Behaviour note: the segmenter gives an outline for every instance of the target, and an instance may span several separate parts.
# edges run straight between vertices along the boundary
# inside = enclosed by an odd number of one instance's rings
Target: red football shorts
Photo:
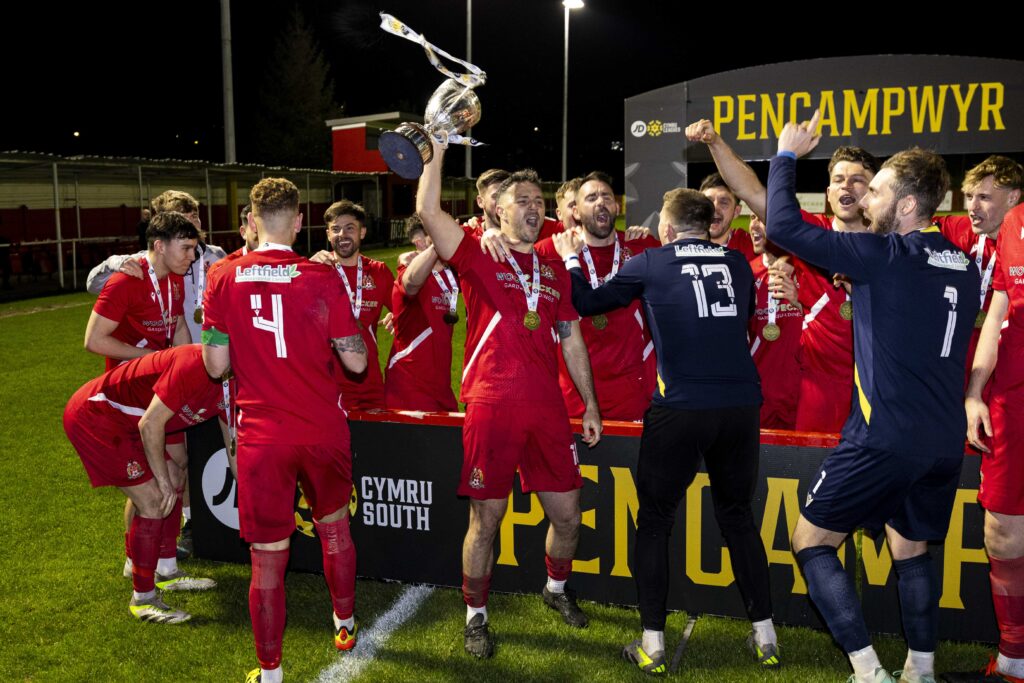
[[[992,397],[989,403],[990,414],[994,434],[990,441],[991,453],[982,454],[981,469],[981,484],[979,490],[978,500],[986,510],[1009,515],[1024,515],[1024,411],[1021,407],[1024,396],[1024,391],[1017,391]]]
[[[134,420],[123,415],[104,401],[88,401],[88,392],[78,391],[71,399],[65,408],[63,422],[66,435],[78,453],[93,487],[109,486],[128,487],[140,485],[150,480],[153,476],[148,465],[138,427]]]
[[[295,501],[296,483],[301,482],[303,494],[313,510],[313,519],[318,520],[349,504],[352,489],[351,474],[351,456],[348,450],[336,445],[305,445],[246,444],[239,442],[237,454],[240,532],[243,538],[250,543],[271,543],[288,538],[295,530]]]
[[[582,487],[575,441],[563,403],[538,405],[530,403],[503,402],[499,403],[472,403],[467,405],[463,431],[464,460],[457,494],[480,500],[506,498],[511,491],[515,472],[519,471],[522,491],[565,492]]]
[[[853,388],[852,379],[802,369],[800,389],[795,426],[796,431],[806,431],[832,433],[840,433],[850,411],[850,404]]]
[[[408,381],[401,373],[389,373],[385,385],[385,404],[388,409],[433,412],[458,412],[458,406],[450,386],[438,387],[436,392],[428,392],[421,386]]]

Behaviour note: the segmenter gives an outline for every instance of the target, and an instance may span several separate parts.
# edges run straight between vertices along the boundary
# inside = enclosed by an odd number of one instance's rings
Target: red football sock
[[[133,560],[132,573],[133,590],[139,593],[145,593],[155,590],[154,573],[157,562],[160,539],[160,533],[163,520],[142,517],[136,514],[132,521],[129,533],[129,543]]]
[[[1008,658],[1019,659],[1024,658],[1024,557],[1007,560],[990,557],[990,579],[993,602],[1000,633],[999,652]]]
[[[289,549],[273,551],[269,550],[258,550],[254,546],[251,550],[252,566],[252,574],[249,593],[249,607],[257,656],[262,668],[269,670],[280,666],[283,635],[286,617],[284,578],[289,556]]]
[[[555,581],[567,581],[571,573],[573,560],[572,558],[554,558],[545,554],[545,560],[548,576]]]
[[[168,516],[163,519],[163,523],[159,553],[158,558],[172,558],[176,557],[177,545],[177,539],[181,526],[181,521],[182,499],[179,493],[174,507]]]
[[[321,542],[325,577],[331,595],[334,612],[339,619],[345,620],[353,616],[356,572],[356,551],[350,535],[349,518],[345,518],[329,523],[316,522],[316,526]]]
[[[130,537],[130,533],[126,531],[124,535],[125,549],[125,553],[126,557],[130,559],[131,557]]]
[[[478,608],[486,607],[488,599],[489,589],[491,578],[491,574],[481,577],[469,577],[463,573],[463,593],[464,601],[469,607]]]

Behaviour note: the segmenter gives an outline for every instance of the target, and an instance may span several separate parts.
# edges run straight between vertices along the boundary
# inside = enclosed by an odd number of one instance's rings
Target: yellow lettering
[[[797,110],[797,103],[798,101],[802,102],[804,107],[809,109],[811,105],[811,95],[807,92],[795,92],[790,94],[789,101],[790,115],[789,120],[792,122],[798,122],[800,115]],[[809,111],[805,118],[810,119],[810,113]]]
[[[876,552],[876,541],[864,533],[861,544],[861,555],[866,577],[869,584],[879,586],[885,586],[892,568],[892,558],[887,544],[884,539],[884,535],[880,534],[881,545]]]
[[[761,528],[761,535],[769,564],[784,564],[792,566],[793,576],[792,592],[798,594],[807,594],[806,585],[788,542],[792,535],[799,517],[799,495],[798,490],[799,480],[767,477],[767,494]],[[778,549],[774,547],[774,539],[776,538],[780,512],[785,515],[787,544],[785,548]]]
[[[686,525],[685,556],[686,574],[694,582],[702,585],[729,586],[734,579],[729,552],[726,548],[721,548],[721,570],[716,573],[705,572],[701,566],[702,512],[702,490],[710,485],[709,476],[705,473],[698,473],[686,493]]]
[[[988,558],[983,548],[963,548],[964,509],[967,505],[976,505],[978,491],[974,489],[957,489],[948,530],[944,545],[942,591],[939,605],[944,608],[965,609],[960,593],[961,585],[961,565],[968,562],[974,563],[987,564]]]
[[[1005,130],[1000,111],[1004,103],[1004,84],[997,82],[990,83],[982,83],[981,122],[979,128],[980,131],[986,131],[990,130],[989,120],[990,114],[994,122],[995,130]]]
[[[819,106],[819,110],[821,114],[817,131],[819,136],[827,125],[830,129],[829,137],[838,137],[838,123],[836,113],[834,97],[834,92],[830,90],[821,91],[821,97]]]
[[[901,115],[905,112],[905,96],[903,88],[899,87],[887,87],[882,89],[884,99],[883,102],[883,123],[881,132],[882,136],[891,134],[891,123],[892,119]]]
[[[536,494],[529,494],[530,506],[528,512],[518,512],[513,509],[513,493],[509,493],[508,510],[502,522],[499,533],[500,549],[497,564],[513,566],[518,566],[514,548],[515,532],[515,525],[537,526],[544,518],[544,512]]]
[[[968,130],[967,123],[967,116],[970,105],[979,84],[970,82],[966,96],[962,96],[960,90],[960,84],[953,84],[951,87],[959,114],[959,120],[957,130],[959,132],[964,132]]]
[[[849,89],[843,90],[844,112],[844,123],[842,135],[847,136],[851,135],[851,119],[856,129],[863,129],[870,119],[870,125],[868,129],[868,135],[877,135],[877,110],[878,88],[869,88],[865,94],[863,105],[858,107],[856,91]]]
[[[600,574],[600,557],[594,557],[593,559],[587,560],[574,559],[573,564],[573,571],[576,572],[596,574]],[[580,465],[580,472],[582,477],[598,483],[598,467],[595,465]],[[592,509],[582,511],[582,525],[596,530],[596,511]]]
[[[632,577],[629,565],[628,540],[628,525],[632,519],[632,528],[636,530],[636,521],[639,504],[635,483],[630,469],[626,467],[610,467],[614,484],[614,560],[611,572],[611,576]]]
[[[723,134],[723,124],[732,122],[734,119],[734,105],[732,96],[713,96],[714,114],[714,128],[719,134]]]
[[[773,137],[778,137],[784,125],[784,103],[785,93],[776,93],[777,108],[773,108],[771,99],[768,94],[761,94],[761,128],[760,139],[768,139],[768,123],[771,122]]]
[[[737,97],[738,103],[738,125],[737,140],[753,140],[756,136],[753,131],[747,132],[746,122],[755,120],[755,111],[747,111],[747,104],[756,102],[756,95],[750,94],[748,95],[740,95]]]
[[[924,133],[924,117],[928,115],[929,125],[929,131],[934,133],[940,132],[944,109],[945,100],[949,85],[939,85],[938,101],[936,105],[934,86],[924,86],[921,90],[921,99],[917,98],[918,86],[912,86],[908,87],[911,111],[912,129],[915,134]]]

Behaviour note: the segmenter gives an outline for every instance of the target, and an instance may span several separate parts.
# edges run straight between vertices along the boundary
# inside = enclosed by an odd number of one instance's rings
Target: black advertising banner
[[[457,587],[461,586],[461,549],[468,518],[468,502],[454,495],[461,464],[461,417],[375,416],[352,421],[354,495],[350,509],[360,577]],[[626,605],[636,605],[631,555],[638,507],[635,473],[640,427],[622,425],[605,436],[596,450],[579,445],[584,488],[581,497],[583,527],[571,581],[581,598]],[[775,617],[778,622],[821,628],[788,542],[808,488],[832,441],[764,432],[754,513],[769,559]],[[946,542],[931,549],[942,583],[940,636],[951,640],[997,640],[982,540],[982,513],[976,502],[979,459],[967,456]],[[692,612],[745,617],[726,549],[714,519],[707,474],[702,471],[685,494],[671,539],[672,580],[668,607]],[[238,562],[248,562],[248,551],[237,535],[236,491],[217,430],[211,430],[190,454],[194,537],[197,557]],[[493,590],[537,594],[545,582],[544,542],[547,526],[538,498],[514,491],[496,542]],[[859,559],[854,538],[846,542],[839,555],[859,585],[869,628],[874,632],[901,633],[892,560],[884,543],[864,536]],[[291,569],[321,572],[320,547],[307,504],[297,495]]]
[[[916,144],[943,154],[1018,152],[1024,150],[1024,65],[1020,61],[953,56],[881,55],[828,58],[750,67],[691,80],[627,98],[625,112],[627,221],[648,224],[666,190],[687,185],[686,162],[712,160],[704,144],[687,145],[683,132],[688,123],[707,118],[741,158],[748,160],[770,159],[776,151],[778,134],[787,121],[808,121],[816,108],[823,114],[818,127],[823,139],[809,158],[827,158],[841,145],[861,146],[881,158]]]

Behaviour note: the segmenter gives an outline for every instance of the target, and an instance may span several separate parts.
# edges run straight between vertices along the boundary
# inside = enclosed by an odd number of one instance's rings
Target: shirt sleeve
[[[176,413],[189,401],[189,397],[204,389],[210,381],[203,363],[201,353],[187,352],[173,352],[171,361],[153,385],[153,392],[172,412]]]
[[[390,310],[392,309],[391,294],[395,286],[396,280],[395,276],[387,265],[382,263],[380,267],[379,277],[380,281],[383,286],[383,291],[387,293],[381,300],[383,306],[385,306]]]
[[[559,263],[558,272],[559,290],[560,294],[557,315],[558,322],[570,322],[579,320],[579,315],[573,305],[571,294],[572,290],[572,285],[570,277],[566,269]]]
[[[359,335],[360,331],[352,312],[348,297],[335,290],[325,292],[329,309],[328,333],[330,339],[337,339]]]
[[[580,315],[587,316],[595,315],[623,307],[643,294],[648,261],[648,252],[645,251],[624,263],[617,275],[593,290],[579,267],[570,269],[570,274],[572,281],[572,303]]]
[[[225,279],[225,274],[231,274],[229,269],[217,269],[211,273],[204,296],[203,307],[204,315],[203,328],[204,332],[215,329],[226,336],[229,332],[227,320],[223,314],[223,307],[228,305],[226,298],[227,290],[224,285]]]
[[[97,313],[106,318],[119,322],[125,318],[132,304],[132,296],[133,283],[126,274],[115,273],[108,282],[109,286],[104,286],[98,297],[93,309]]]
[[[114,274],[118,272],[123,263],[133,258],[137,258],[145,256],[145,252],[140,252],[134,255],[113,255],[101,263],[91,270],[87,278],[86,285],[87,291],[93,294],[100,294],[106,283]]]
[[[462,273],[469,273],[473,268],[475,258],[480,255],[480,239],[473,234],[467,233],[462,240],[454,253],[448,262],[455,267]]]
[[[1001,258],[1002,247],[1004,236],[1007,232],[1001,229],[997,237],[995,261],[993,272],[992,285],[992,289],[996,291],[1007,291],[1007,280],[1002,267]]]
[[[805,260],[833,272],[846,274],[854,280],[868,280],[877,270],[886,266],[890,260],[889,241],[872,233],[845,233],[822,229],[803,220],[795,193],[795,160],[786,156],[777,156],[771,160],[768,180],[767,237],[776,244]]]

